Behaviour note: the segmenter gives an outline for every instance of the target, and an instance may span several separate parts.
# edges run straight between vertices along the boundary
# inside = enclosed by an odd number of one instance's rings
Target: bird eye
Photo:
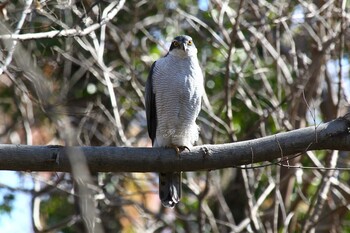
[[[173,41],[173,45],[176,47],[180,46],[178,45],[180,44],[176,41]]]
[[[188,45],[192,45],[192,41],[190,41],[192,40],[188,41],[187,45],[188,43]]]

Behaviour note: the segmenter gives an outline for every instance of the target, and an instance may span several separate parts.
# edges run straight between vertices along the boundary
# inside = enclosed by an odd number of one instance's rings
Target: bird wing
[[[154,62],[152,66],[146,83],[145,92],[145,96],[146,114],[148,130],[149,137],[150,137],[152,141],[152,146],[156,136],[157,121],[156,108],[155,95],[153,91],[153,75],[154,69],[156,62]]]

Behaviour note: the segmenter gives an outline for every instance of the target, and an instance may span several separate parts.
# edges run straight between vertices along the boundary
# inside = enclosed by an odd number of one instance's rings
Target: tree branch
[[[91,25],[83,29],[77,28],[72,29],[54,30],[46,32],[29,33],[23,34],[12,33],[0,35],[0,39],[5,40],[18,40],[41,39],[45,38],[64,37],[71,37],[76,36],[80,37],[85,36],[98,29],[107,23],[116,16],[116,15],[122,8],[124,6],[125,0],[121,0],[118,2],[113,2],[106,8],[110,12],[104,12],[105,16],[100,22]]]
[[[45,146],[10,145],[0,145],[0,169],[5,170],[28,171],[57,171],[68,172],[71,170],[67,154],[83,153],[86,159],[91,172],[156,172],[211,170],[232,167],[265,161],[269,161],[309,150],[320,150],[329,149],[350,151],[350,112],[347,115],[327,123],[323,123],[315,127],[314,126],[277,134],[257,139],[218,145],[203,145],[192,148],[190,152],[186,151],[177,156],[175,150],[167,148],[143,148],[121,147],[97,147],[87,146],[81,147]]]

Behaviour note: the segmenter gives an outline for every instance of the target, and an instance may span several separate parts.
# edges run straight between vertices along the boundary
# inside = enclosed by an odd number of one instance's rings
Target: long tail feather
[[[182,184],[181,181],[182,177],[181,176],[181,171],[180,173],[176,172],[177,173],[160,173],[159,176],[159,195],[163,206],[172,208],[180,201],[181,195],[181,188]]]

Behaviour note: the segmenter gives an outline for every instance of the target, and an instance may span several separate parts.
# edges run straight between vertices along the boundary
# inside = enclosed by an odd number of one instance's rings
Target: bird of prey
[[[176,149],[177,154],[182,150],[191,148],[198,139],[199,135],[199,128],[196,123],[196,119],[201,109],[201,99],[204,91],[203,76],[197,57],[197,49],[191,37],[186,35],[174,37],[167,55],[154,62],[152,66],[146,83],[145,94],[145,100],[148,131],[153,147],[171,147]],[[181,195],[181,172],[176,172],[172,173],[159,173],[159,196],[164,207],[173,207],[179,202]]]

